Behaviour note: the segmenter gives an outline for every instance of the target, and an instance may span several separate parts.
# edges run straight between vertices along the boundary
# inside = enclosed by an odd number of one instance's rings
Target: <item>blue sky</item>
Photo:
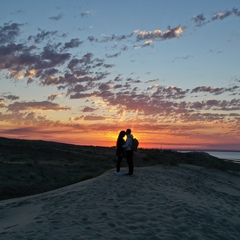
[[[240,75],[238,58],[240,54],[240,1],[192,1],[188,0],[180,1],[175,0],[163,1],[152,0],[148,1],[131,0],[115,1],[64,1],[60,0],[39,2],[27,0],[1,2],[0,17],[0,135],[8,137],[41,139],[67,142],[79,144],[104,145],[110,146],[115,144],[115,139],[119,131],[130,127],[141,142],[143,147],[151,147],[213,149],[234,149],[239,150],[240,134],[239,122],[240,118]]]

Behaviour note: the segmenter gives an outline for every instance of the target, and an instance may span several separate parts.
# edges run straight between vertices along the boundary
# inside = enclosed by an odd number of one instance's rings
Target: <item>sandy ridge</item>
[[[133,177],[125,176],[116,176],[113,169],[96,178],[49,192],[33,196],[1,201],[0,206],[0,239],[52,239],[173,239],[240,239],[240,185],[239,176],[216,170],[187,165],[179,166],[164,166],[137,168]]]

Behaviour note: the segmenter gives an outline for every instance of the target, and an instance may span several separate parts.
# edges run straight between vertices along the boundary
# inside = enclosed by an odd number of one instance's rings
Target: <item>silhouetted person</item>
[[[123,146],[125,143],[124,136],[125,138],[126,133],[125,131],[121,131],[119,134],[116,145],[117,148],[116,153],[117,157],[118,155],[117,162],[117,174],[120,175],[121,175],[120,168],[121,163],[123,158],[125,154],[125,149],[124,151]]]
[[[132,143],[133,135],[131,133],[131,129],[127,129],[126,132],[127,138],[126,142],[123,146],[123,147],[126,151],[126,157],[129,169],[129,172],[125,175],[133,175],[134,166],[133,165],[133,156]]]

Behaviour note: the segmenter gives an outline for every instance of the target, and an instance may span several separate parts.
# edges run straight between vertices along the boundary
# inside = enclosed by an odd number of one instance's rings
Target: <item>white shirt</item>
[[[131,134],[130,133],[127,137],[126,143],[122,146],[126,151],[131,150],[132,150],[132,143],[133,135]]]

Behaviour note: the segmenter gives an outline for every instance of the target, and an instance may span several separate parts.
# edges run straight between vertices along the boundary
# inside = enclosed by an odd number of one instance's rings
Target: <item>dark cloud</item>
[[[183,33],[183,29],[180,27],[176,27],[171,29],[170,29],[164,32],[163,31],[162,38],[165,39],[169,39],[178,37]]]
[[[105,68],[111,68],[115,65],[109,64],[105,64],[103,59],[95,58],[94,57],[93,53],[88,53],[79,58],[74,58],[68,63],[68,67],[71,71],[73,73],[78,76],[84,76],[89,75],[95,73],[93,74],[97,77],[96,78],[99,78],[99,74],[96,73],[98,72],[93,72],[93,69],[102,67]],[[98,77],[97,76],[98,74]]]
[[[25,112],[21,112],[16,111],[6,114],[0,113],[0,117],[1,121],[4,121],[19,125],[19,124],[23,124],[38,125],[40,123],[40,119],[38,119],[35,113],[31,111]],[[51,121],[48,121],[48,123],[51,123]]]
[[[90,42],[93,42],[98,40],[93,36],[89,36],[88,39]]]
[[[91,15],[93,13],[91,11],[88,11],[80,13],[80,15],[83,19],[83,17],[87,17]]]
[[[90,115],[88,116],[84,116],[83,120],[88,121],[100,121],[105,120],[105,117],[101,116],[98,116]]]
[[[199,93],[201,92],[210,93],[214,95],[218,95],[222,94],[226,92],[233,92],[237,91],[240,87],[238,86],[234,86],[230,88],[222,88],[216,87],[216,88],[208,86],[200,86],[198,87],[197,87],[191,90],[191,93]]]
[[[230,10],[228,10],[224,12],[218,12],[213,15],[215,16],[212,16],[212,20],[217,20],[218,19],[222,20],[231,15],[232,13],[232,11]]]
[[[116,66],[113,64],[103,64],[103,67],[107,69],[108,68],[112,68]]]
[[[46,65],[48,68],[64,64],[66,61],[70,59],[71,55],[68,53],[61,53],[57,52],[53,46],[49,45],[48,45],[46,46],[45,46],[41,55],[41,58],[42,62],[46,63]]]
[[[40,78],[40,79],[44,79],[50,76],[52,76],[58,73],[59,73],[58,69],[54,68],[50,68],[45,70],[43,69],[44,70],[40,70],[36,72],[36,76]],[[26,72],[25,76],[28,77],[26,76],[31,76],[31,72],[27,71]]]
[[[103,91],[107,91],[111,89],[111,87],[109,83],[101,83],[99,86],[99,90],[103,92]]]
[[[133,36],[133,33],[126,35],[116,35],[114,34],[110,36],[106,35],[103,35],[102,38],[103,38],[100,42],[116,41],[119,41],[124,40]]]
[[[0,70],[6,69],[9,71],[8,78],[17,78],[19,79],[23,77],[28,78],[27,82],[30,84],[35,81],[40,80],[41,85],[58,85],[58,88],[67,88],[80,82],[88,82],[88,85],[95,81],[100,81],[110,74],[106,71],[99,71],[100,68],[105,69],[113,68],[114,64],[106,63],[104,59],[96,58],[95,59],[93,53],[87,53],[82,56],[72,58],[72,54],[66,51],[69,49],[79,47],[83,42],[76,38],[64,43],[47,43],[47,45],[41,47],[32,45],[26,45],[30,42],[22,44],[12,43],[4,45],[0,45]],[[2,41],[12,39],[20,34],[20,27],[23,25],[13,24],[1,27],[1,37]],[[30,36],[28,40],[33,40],[35,44],[39,44],[48,38],[48,40],[57,34],[57,31],[45,31],[41,30],[41,32],[35,36]],[[69,71],[65,71],[65,74],[60,73],[59,68],[67,64]],[[58,48],[63,45],[62,49]],[[96,67],[98,70],[93,71]],[[64,53],[60,52],[64,49]]]
[[[182,121],[187,123],[194,122],[209,122],[207,123],[213,122],[220,121],[220,122],[224,120],[228,115],[227,114],[209,113],[203,113],[197,112],[191,111],[193,112],[186,112],[186,113],[181,115],[181,119]],[[201,126],[199,126],[198,129],[201,129]],[[203,126],[203,128],[206,128],[206,126]],[[193,130],[196,131],[196,128]]]
[[[97,109],[96,108],[88,107],[84,107],[82,111],[85,112],[93,112]]]
[[[115,35],[116,34],[108,35],[102,35],[102,37],[101,38],[97,38],[93,36],[89,36],[88,39],[91,43],[92,42],[104,43],[112,41],[117,41],[117,42],[131,38],[134,34],[135,33],[130,33],[132,34]]]
[[[197,110],[211,110],[220,111],[218,110],[227,111],[239,111],[240,109],[240,100],[238,99],[233,99],[229,101],[225,100],[221,100],[211,99],[213,100],[208,100],[206,101],[189,103],[188,106],[189,108]]]
[[[40,102],[14,102],[13,104],[9,104],[8,109],[8,111],[17,112],[21,111],[34,110],[51,110],[56,111],[69,110],[72,108],[68,107],[65,107],[58,104],[47,101],[42,101]]]
[[[8,100],[15,101],[13,100],[17,100],[20,98],[18,96],[12,95],[4,95],[4,98]]]
[[[221,110],[230,111],[239,111],[240,109],[240,99],[233,99],[229,101],[224,100],[220,102],[220,104]]]
[[[221,94],[226,90],[223,88],[215,88],[208,86],[200,86],[198,87],[197,87],[193,89],[192,89],[191,93],[195,93],[204,92],[213,93],[211,94],[217,95]]]
[[[17,77],[19,72],[26,77],[31,77],[32,74],[31,71],[33,68],[36,73],[36,77],[41,77],[41,74],[46,74],[50,69],[63,64],[72,56],[68,53],[60,53],[54,50],[53,46],[45,46],[42,53],[37,55],[32,52],[33,48],[28,48],[21,44],[15,45],[17,44],[8,44],[10,45],[0,47],[0,58],[1,62],[0,65],[0,69],[9,69],[9,77]]]
[[[158,79],[152,79],[145,81],[146,83],[157,82],[160,80]]]
[[[70,95],[70,99],[81,99],[90,98],[95,95],[93,94],[95,93],[74,93]]]
[[[3,60],[3,57],[7,57],[6,56],[14,54],[16,52],[20,52],[24,50],[25,50],[24,47],[24,45],[22,44],[17,44],[11,43],[5,46],[3,45],[0,46],[0,56]]]
[[[217,12],[212,16],[210,20],[206,20],[203,13],[199,14],[191,19],[195,22],[196,26],[200,27],[206,24],[206,23],[210,23],[211,21],[222,20],[223,20],[228,17],[234,14],[234,15],[239,17],[240,16],[240,12],[237,8],[233,8],[232,10],[221,11]]]
[[[71,41],[64,44],[64,49],[75,48],[79,47],[83,42],[84,41],[81,41],[77,38],[73,39],[71,39]]]
[[[13,57],[11,57],[12,53],[16,52],[14,51],[20,51],[18,50],[22,49],[22,45],[18,44],[19,45],[14,44],[10,44],[6,46],[0,46],[0,61],[1,59],[0,66],[1,70],[4,69],[10,68],[14,65],[12,63],[13,61]]]
[[[63,18],[63,14],[61,13],[56,16],[49,17],[50,20],[57,21],[62,19]]]
[[[53,101],[58,97],[58,94],[52,94],[48,96],[48,100]]]
[[[75,85],[72,89],[68,90],[71,92],[83,92],[89,90],[88,86],[86,85],[80,84]]]
[[[7,130],[2,131],[3,134],[3,132],[8,135],[9,135],[13,134],[19,136],[24,135],[29,132],[33,133],[39,128],[32,126],[30,127],[22,127],[14,128]]]
[[[119,75],[115,77],[114,80],[116,82],[124,81],[123,80],[123,78],[121,78],[121,75]]]
[[[86,98],[92,96],[100,97],[103,101],[107,102],[111,106],[117,106],[121,103],[122,109],[126,108],[129,111],[137,111],[143,115],[141,116],[150,116],[159,115],[163,117],[165,116],[169,119],[182,119],[182,116],[193,114],[193,112],[199,111],[198,114],[204,114],[204,111],[208,110],[217,111],[221,110],[224,111],[239,111],[239,101],[235,100],[227,101],[213,100],[190,102],[183,101],[179,102],[181,100],[188,98],[190,93],[202,90],[218,92],[222,89],[214,90],[207,87],[203,89],[200,87],[193,90],[186,89],[186,90],[173,86],[169,87],[158,86],[151,89],[147,92],[137,93],[137,89],[132,88],[131,86],[125,89],[131,89],[131,91],[124,91],[112,92],[117,88],[123,88],[123,86],[118,84],[114,85],[113,82],[115,81],[99,85],[99,90],[95,91],[88,95],[86,94],[77,94],[73,97],[72,95],[71,98]],[[191,119],[194,119],[195,115],[191,115]],[[196,121],[200,120],[200,118],[197,120],[196,116]],[[222,115],[221,118],[225,118]]]
[[[20,35],[20,30],[23,25],[23,24],[14,23],[10,24],[9,23],[5,23],[3,27],[0,27],[0,44],[8,44],[14,42],[15,38]]]
[[[203,26],[205,23],[206,18],[205,18],[203,14],[200,14],[196,16],[191,19],[196,23],[197,26]]]
[[[232,10],[235,15],[239,17],[240,17],[240,10],[236,9],[238,8],[233,8],[233,10]]]
[[[112,87],[115,89],[120,89],[124,87],[122,84],[116,84]]]
[[[118,52],[120,53],[110,54],[106,54],[106,58],[113,58],[117,57],[122,53]]]
[[[33,40],[34,42],[34,43],[38,44],[49,38],[55,36],[53,35],[57,35],[58,32],[56,31],[45,31],[40,29],[38,30],[42,31],[35,36],[29,36],[28,39],[29,41]]]
[[[170,99],[181,99],[185,97],[189,90],[184,90],[180,88],[173,86],[167,87],[167,88],[162,86],[158,86],[156,90],[152,95],[153,98]]]

